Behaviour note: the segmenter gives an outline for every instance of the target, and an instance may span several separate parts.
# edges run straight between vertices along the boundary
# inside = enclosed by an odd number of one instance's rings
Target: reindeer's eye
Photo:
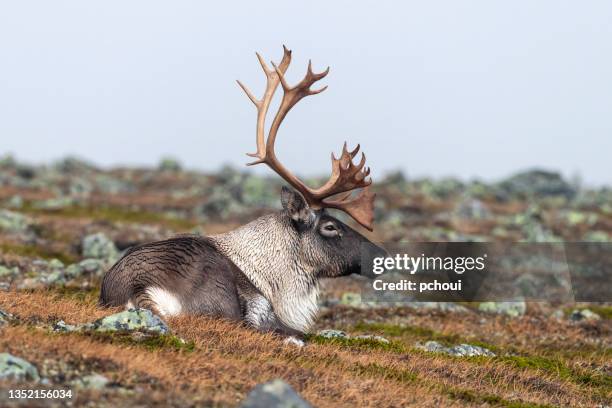
[[[321,230],[322,235],[326,236],[327,237],[335,237],[340,235],[338,229],[334,223],[330,222],[327,222],[322,225],[320,230]]]

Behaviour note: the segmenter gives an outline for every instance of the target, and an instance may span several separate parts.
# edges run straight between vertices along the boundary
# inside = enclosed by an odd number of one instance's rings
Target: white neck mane
[[[301,261],[299,250],[299,238],[289,223],[277,214],[271,214],[259,218],[235,230],[210,237],[217,245],[222,253],[230,259],[249,279],[271,303],[276,315],[285,325],[300,331],[307,331],[314,321],[318,308],[319,287],[311,269]]]

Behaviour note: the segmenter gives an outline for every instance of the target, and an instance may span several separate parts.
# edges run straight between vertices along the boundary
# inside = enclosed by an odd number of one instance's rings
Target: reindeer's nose
[[[361,269],[359,274],[366,277],[371,278],[376,276],[373,272],[373,268],[374,260],[378,258],[384,258],[389,256],[389,253],[382,247],[375,244],[371,242],[361,243]]]

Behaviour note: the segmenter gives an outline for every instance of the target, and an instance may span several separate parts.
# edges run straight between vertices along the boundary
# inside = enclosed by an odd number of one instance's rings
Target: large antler
[[[353,158],[359,153],[359,145],[352,151],[348,151],[345,142],[341,155],[337,160],[332,152],[332,173],[328,181],[321,188],[313,189],[307,186],[284,166],[276,157],[274,147],[279,127],[289,110],[303,98],[323,92],[328,86],[312,91],[310,87],[329,73],[329,67],[323,72],[314,74],[310,60],[305,77],[297,85],[290,87],[286,81],[284,75],[291,61],[291,52],[283,45],[284,53],[281,62],[278,66],[272,62],[273,70],[268,68],[260,55],[256,54],[267,78],[267,83],[263,98],[259,101],[239,80],[238,83],[257,108],[257,152],[249,155],[258,159],[247,165],[253,165],[262,163],[266,164],[303,195],[308,204],[314,209],[327,208],[334,208],[345,212],[367,229],[372,230],[374,194],[369,191],[369,187],[372,182],[368,177],[371,170],[365,166],[365,156],[363,152],[359,164],[353,163]],[[279,83],[283,87],[284,94],[279,108],[272,123],[267,140],[265,140],[265,118],[271,101]],[[355,189],[362,189],[357,196],[351,197]],[[338,198],[332,198],[341,193],[346,193]]]

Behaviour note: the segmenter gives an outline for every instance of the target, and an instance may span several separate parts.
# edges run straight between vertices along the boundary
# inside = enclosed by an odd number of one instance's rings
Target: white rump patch
[[[181,303],[177,297],[168,291],[164,289],[156,287],[149,287],[146,291],[151,301],[154,303],[157,310],[161,315],[165,316],[169,316],[180,315],[182,308]]]

